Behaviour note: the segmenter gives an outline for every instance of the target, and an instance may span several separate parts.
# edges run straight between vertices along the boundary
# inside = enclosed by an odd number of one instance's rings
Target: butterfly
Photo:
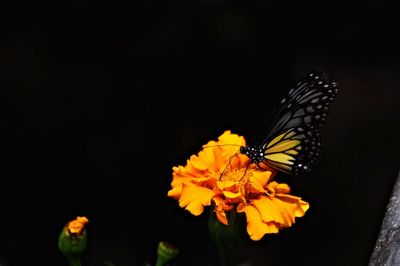
[[[241,146],[239,153],[246,155],[250,160],[250,162],[261,166],[266,165],[283,173],[296,175],[310,172],[313,168],[321,155],[322,145],[321,128],[326,122],[330,106],[335,99],[339,89],[338,82],[330,79],[326,73],[318,71],[311,71],[298,81],[295,87],[290,89],[286,97],[281,100],[272,118],[271,122],[264,139],[259,145],[250,146]]]

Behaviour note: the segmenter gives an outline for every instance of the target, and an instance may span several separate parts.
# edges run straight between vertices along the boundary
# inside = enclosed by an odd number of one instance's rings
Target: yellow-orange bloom
[[[85,224],[86,224],[89,222],[87,218],[83,216],[78,216],[75,220],[71,221],[67,224],[67,227],[68,233],[73,234],[81,234],[84,228]]]
[[[238,154],[239,146],[245,146],[245,138],[226,130],[216,141],[209,141],[197,155],[192,155],[185,166],[173,167],[173,178],[168,196],[178,200],[180,206],[197,216],[203,213],[204,207],[212,205],[218,219],[222,224],[228,224],[226,212],[231,211],[239,213],[245,213],[247,221],[247,231],[251,239],[260,240],[266,233],[278,233],[279,229],[291,226],[295,221],[295,217],[302,217],[309,207],[308,203],[295,196],[290,195],[290,187],[286,184],[280,184],[272,180],[276,172],[269,170],[262,169],[255,165],[250,163],[248,157],[242,154]]]

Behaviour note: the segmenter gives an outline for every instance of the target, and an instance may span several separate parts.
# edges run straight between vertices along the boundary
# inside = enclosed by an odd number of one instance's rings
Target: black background
[[[57,238],[63,224],[79,215],[88,216],[89,245],[84,259],[85,265],[102,265],[105,260],[118,266],[154,263],[157,243],[161,240],[170,241],[182,249],[177,265],[219,265],[216,250],[208,236],[206,214],[196,218],[178,207],[177,202],[167,197],[173,166],[181,165],[205,143],[229,129],[253,142],[260,138],[267,125],[266,117],[291,85],[312,68],[327,72],[340,83],[341,91],[334,104],[324,132],[324,151],[321,161],[311,174],[289,179],[293,192],[309,202],[312,208],[294,226],[244,249],[240,255],[253,265],[367,265],[399,166],[399,87],[400,75],[396,19],[397,10],[389,3],[308,2],[300,1],[295,4],[281,1],[148,1],[115,1],[106,3],[83,1],[61,1],[28,5],[17,1],[13,6],[1,8],[0,67],[1,168],[0,199],[0,257],[9,265],[68,265],[57,248]]]

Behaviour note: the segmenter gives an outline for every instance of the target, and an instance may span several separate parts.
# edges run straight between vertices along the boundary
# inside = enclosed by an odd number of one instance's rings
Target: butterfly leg
[[[236,153],[230,157],[228,162],[224,169],[221,173],[219,177],[219,182],[222,178],[222,177],[228,166],[232,165],[231,164],[232,159],[240,153],[238,152]]]
[[[244,177],[245,176],[250,165],[251,164],[248,164],[245,169],[243,176],[241,177],[239,181],[241,181]]]

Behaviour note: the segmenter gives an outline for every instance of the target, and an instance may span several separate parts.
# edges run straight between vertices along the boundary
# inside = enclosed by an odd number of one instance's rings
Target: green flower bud
[[[157,249],[157,259],[156,266],[162,266],[166,265],[177,257],[179,253],[179,249],[178,249],[173,245],[167,242],[160,242]]]
[[[81,264],[80,257],[82,253],[86,248],[87,244],[87,232],[84,227],[87,222],[88,224],[88,219],[85,217],[77,217],[77,219],[69,222],[62,230],[59,236],[58,245],[59,249],[67,259],[71,266],[80,266]]]

